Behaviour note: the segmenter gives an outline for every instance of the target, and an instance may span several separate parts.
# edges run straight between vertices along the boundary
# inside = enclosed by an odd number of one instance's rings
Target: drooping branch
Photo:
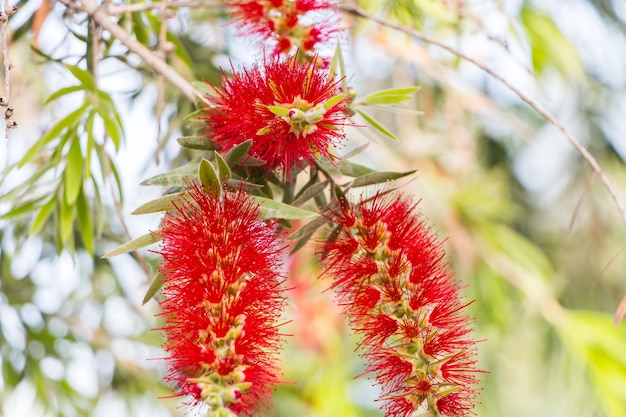
[[[133,53],[140,57],[144,63],[152,68],[180,90],[186,97],[193,101],[198,98],[208,105],[211,105],[206,100],[201,92],[194,87],[190,82],[183,77],[174,69],[145,46],[136,40],[133,36],[112,20],[105,6],[99,6],[95,0],[83,0],[75,2],[71,0],[59,0],[62,4],[71,9],[86,13],[89,17],[103,29],[107,31],[116,39],[129,49]]]
[[[598,176],[617,208],[622,222],[626,227],[626,211],[622,203],[618,197],[615,188],[595,158],[569,130],[552,114],[539,103],[515,86],[494,70],[470,56],[465,54],[457,49],[424,34],[416,30],[405,27],[399,24],[371,14],[352,4],[347,4],[337,7],[342,11],[357,17],[367,19],[382,25],[404,33],[423,42],[436,46],[451,53],[460,58],[473,64],[488,74],[502,83],[511,91],[515,94],[546,120],[560,130],[568,141],[589,165],[594,172]]]

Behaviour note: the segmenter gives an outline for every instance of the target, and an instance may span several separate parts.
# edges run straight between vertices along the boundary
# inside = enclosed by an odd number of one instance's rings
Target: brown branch
[[[163,60],[161,59],[145,46],[132,37],[133,36],[112,20],[105,7],[100,7],[95,0],[82,0],[78,1],[66,0],[58,0],[68,8],[87,13],[91,19],[103,29],[107,31],[116,39],[129,49],[133,53],[140,57],[144,62],[176,87],[188,98],[193,101],[198,98],[210,107],[211,105],[204,97],[202,93]]]
[[[229,6],[224,3],[212,3],[200,1],[173,1],[171,2],[166,2],[160,3],[156,2],[148,3],[140,3],[110,6],[107,10],[108,14],[114,15],[126,13],[139,12],[150,10],[158,9],[162,8],[162,4],[165,3],[168,9],[177,8],[202,8],[206,9],[215,8],[225,8]]]
[[[5,89],[4,96],[0,98],[0,106],[5,107],[4,115],[5,121],[5,138],[9,139],[9,131],[17,127],[17,123],[11,119],[14,113],[14,109],[10,106],[11,90],[10,72],[13,68],[13,64],[8,55],[8,24],[9,18],[15,14],[18,10],[16,6],[11,6],[8,0],[4,0],[3,9],[0,13],[0,30],[2,38],[2,48],[5,83]]]
[[[589,165],[598,177],[614,202],[619,212],[622,222],[626,227],[626,211],[620,200],[614,187],[604,172],[595,158],[569,130],[553,115],[540,104],[489,67],[473,58],[454,48],[416,30],[408,28],[383,18],[376,16],[365,11],[354,5],[343,5],[338,7],[338,9],[354,16],[370,20],[382,25],[404,33],[414,38],[438,47],[451,53],[460,58],[473,64],[503,84],[525,102],[546,120],[560,130],[569,142]]]

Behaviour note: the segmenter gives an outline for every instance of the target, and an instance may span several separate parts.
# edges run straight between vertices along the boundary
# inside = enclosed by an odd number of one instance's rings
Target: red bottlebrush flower
[[[443,249],[420,215],[415,213],[415,203],[404,197],[379,194],[352,207],[344,203],[340,210],[331,214],[341,229],[337,238],[325,243],[322,251],[327,273],[335,278],[333,285],[356,333],[362,336],[361,346],[368,363],[368,371],[373,372],[383,391],[381,398],[387,417],[406,417],[418,415],[424,417],[464,417],[472,415],[476,391],[473,387],[477,382],[475,364],[475,340],[470,338],[469,319],[462,311],[465,306],[458,294],[459,288],[445,262]]]
[[[167,340],[164,346],[169,355],[167,380],[177,386],[177,395],[191,395],[193,405],[207,404],[208,410],[218,412],[220,416],[252,415],[253,411],[268,404],[269,394],[277,382],[278,369],[275,356],[282,342],[276,323],[282,312],[285,300],[281,293],[282,278],[280,273],[282,248],[273,227],[258,219],[260,209],[243,193],[225,192],[221,200],[206,193],[201,186],[195,185],[189,190],[189,196],[164,216],[162,229],[157,233],[162,239],[161,253],[163,260],[159,271],[164,277],[162,315],[165,324],[163,328]]]
[[[207,125],[206,131],[210,139],[224,151],[252,138],[251,155],[266,162],[269,169],[281,167],[287,176],[293,166],[308,163],[319,157],[330,158],[329,147],[338,145],[346,138],[343,129],[347,115],[346,100],[341,93],[339,82],[330,77],[327,71],[315,67],[315,63],[301,64],[294,57],[287,60],[274,59],[224,78],[216,97],[207,97],[215,103],[215,107],[206,110],[203,117]]]
[[[325,43],[342,31],[338,15],[333,9],[333,2],[326,0],[235,0],[229,4],[234,7],[232,15],[236,23],[243,33],[257,36],[271,48],[273,55],[290,54],[297,51],[310,57],[318,50],[318,46]]]

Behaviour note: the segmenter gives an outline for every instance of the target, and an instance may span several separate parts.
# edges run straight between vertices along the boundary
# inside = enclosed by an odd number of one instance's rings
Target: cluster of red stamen
[[[309,163],[320,157],[330,158],[330,146],[339,145],[345,138],[343,127],[348,116],[345,99],[341,93],[340,83],[329,75],[327,71],[316,67],[314,62],[302,64],[294,57],[286,59],[269,59],[261,65],[256,65],[224,78],[216,97],[207,97],[216,105],[205,110],[203,118],[206,122],[206,134],[221,150],[226,151],[249,139],[253,140],[250,155],[265,162],[269,169],[281,167],[287,175],[294,166],[301,166],[304,162]]]
[[[332,39],[341,29],[337,15],[333,10],[331,1],[327,0],[236,0],[229,3],[234,7],[233,16],[241,30],[245,33],[259,36],[265,43],[273,46],[273,53],[277,55],[290,54],[297,51],[311,57],[317,49],[318,45]]]
[[[175,209],[165,215],[159,235],[163,238],[161,253],[163,257],[160,272],[164,277],[162,313],[167,340],[164,347],[169,354],[169,373],[166,379],[178,387],[178,395],[190,395],[196,405],[204,404],[208,415],[224,417],[250,414],[269,402],[269,394],[277,382],[278,369],[274,361],[282,341],[276,325],[285,303],[281,290],[282,277],[280,273],[282,245],[278,242],[274,227],[259,219],[259,209],[244,193],[224,192],[221,198],[207,193],[199,186],[193,186],[189,191],[189,196],[176,205]]]
[[[334,220],[340,227],[338,236],[325,244],[323,251],[327,273],[335,278],[333,285],[356,333],[362,335],[361,346],[368,363],[368,371],[373,373],[384,391],[380,399],[387,411],[386,416],[405,417],[413,416],[428,417],[448,416],[459,417],[471,415],[474,404],[476,376],[474,340],[470,339],[469,319],[462,311],[465,305],[458,296],[459,288],[446,265],[442,247],[419,215],[414,214],[415,206],[410,200],[399,196],[391,197],[379,194],[353,207],[346,203],[334,216]]]

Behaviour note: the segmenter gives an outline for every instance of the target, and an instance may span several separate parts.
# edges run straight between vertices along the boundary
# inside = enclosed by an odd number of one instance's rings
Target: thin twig
[[[11,94],[11,87],[10,72],[13,68],[13,64],[8,55],[8,24],[9,18],[17,12],[17,7],[10,5],[8,0],[4,0],[3,9],[0,13],[0,30],[2,38],[2,49],[4,69],[5,85],[4,97],[0,97],[0,106],[5,107],[4,115],[5,121],[5,138],[9,139],[9,131],[17,127],[17,123],[11,119],[15,110],[11,106],[10,102]]]
[[[338,9],[352,15],[370,20],[382,25],[407,34],[426,43],[437,46],[476,66],[494,78],[498,80],[525,102],[546,120],[558,128],[570,143],[590,166],[597,175],[618,209],[622,222],[626,227],[626,211],[618,197],[615,189],[595,158],[588,151],[575,136],[548,111],[540,104],[531,98],[500,75],[489,67],[457,49],[428,36],[420,32],[366,12],[355,5],[341,5]]]
[[[103,29],[107,31],[116,39],[129,49],[133,53],[140,57],[144,62],[158,73],[162,75],[171,83],[175,86],[189,99],[193,101],[198,98],[207,105],[211,106],[202,93],[198,90],[175,70],[146,47],[135,39],[124,29],[112,20],[105,7],[99,7],[95,0],[82,0],[78,3],[71,0],[58,0],[68,8],[87,13],[91,19]]]
[[[111,15],[116,15],[131,12],[140,12],[149,10],[160,9],[163,3],[153,2],[151,3],[140,3],[110,6],[106,11]],[[177,8],[201,8],[205,9],[218,8],[224,8],[228,7],[228,4],[218,2],[214,3],[198,1],[191,1],[187,2],[183,1],[174,1],[165,3],[168,9]]]
[[[158,166],[160,160],[159,156],[162,130],[161,125],[162,118],[165,106],[165,84],[163,75],[159,75],[157,81],[157,100],[155,112],[156,113],[157,131],[156,140],[157,144],[154,155],[155,161]],[[161,60],[166,61],[167,53],[167,5],[167,0],[162,0],[160,9],[161,17],[159,38],[157,55]]]

